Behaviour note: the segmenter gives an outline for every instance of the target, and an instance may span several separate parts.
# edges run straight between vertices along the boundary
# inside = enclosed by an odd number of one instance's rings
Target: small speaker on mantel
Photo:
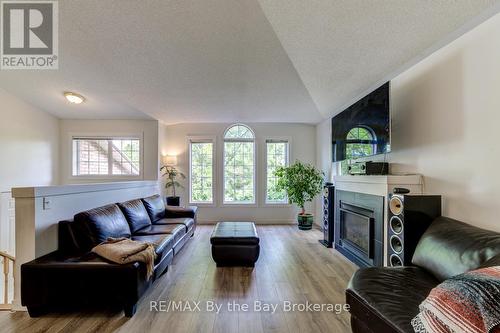
[[[334,220],[335,216],[334,211],[335,201],[334,203],[335,191],[335,186],[331,183],[326,183],[324,187],[323,194],[323,223],[322,230],[323,228],[324,239],[319,241],[320,243],[329,248],[333,247],[334,237]]]
[[[411,264],[411,260],[418,242],[425,231],[434,219],[441,216],[441,195],[420,195],[398,194],[406,191],[393,191],[398,193],[389,195],[388,220],[387,231],[387,262],[389,266],[394,267],[407,265]]]

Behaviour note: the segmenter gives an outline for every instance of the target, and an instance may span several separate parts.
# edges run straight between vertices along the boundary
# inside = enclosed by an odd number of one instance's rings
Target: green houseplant
[[[183,173],[178,171],[174,166],[168,165],[160,167],[160,171],[164,171],[163,176],[167,178],[166,180],[165,187],[167,189],[172,188],[172,196],[167,197],[167,205],[178,206],[180,205],[180,197],[176,195],[176,188],[185,188],[176,180],[179,175],[183,179],[187,178]]]
[[[299,206],[301,210],[297,217],[299,229],[304,230],[309,230],[312,228],[313,220],[313,214],[305,212],[305,203],[312,201],[317,194],[321,193],[323,184],[324,174],[313,166],[309,164],[305,164],[297,160],[295,163],[287,167],[279,167],[275,172],[275,174],[278,179],[276,187],[279,191],[284,190],[287,194],[289,201]]]

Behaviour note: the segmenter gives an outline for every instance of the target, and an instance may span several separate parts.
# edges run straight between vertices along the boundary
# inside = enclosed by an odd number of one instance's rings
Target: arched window
[[[224,166],[223,201],[227,204],[255,204],[255,136],[252,130],[247,126],[241,124],[237,124],[229,127],[224,134]]]
[[[366,127],[353,127],[348,133],[346,137],[346,159],[353,159],[361,157],[375,154],[377,146],[376,145],[376,137],[372,130]]]

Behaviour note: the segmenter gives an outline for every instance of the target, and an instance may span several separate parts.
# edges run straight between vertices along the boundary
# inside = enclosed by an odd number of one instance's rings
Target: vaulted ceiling
[[[316,123],[336,112],[375,85],[435,47],[499,11],[500,0],[379,0],[237,0],[59,0],[59,70],[0,71],[0,87],[61,118],[128,119],[157,119],[167,123],[194,122],[228,122],[235,121]],[[67,90],[78,92],[87,98],[86,103],[78,106],[68,104],[61,93]]]

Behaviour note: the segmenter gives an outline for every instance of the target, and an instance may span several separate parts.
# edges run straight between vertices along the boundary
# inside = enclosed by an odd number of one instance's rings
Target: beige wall
[[[0,166],[0,192],[10,191],[11,187],[41,185],[53,185],[58,183],[59,139],[59,120],[53,116],[48,114],[0,89],[1,120],[0,125],[0,149],[2,156]]]
[[[155,120],[60,120],[60,146],[61,162],[60,167],[62,184],[90,183],[116,181],[141,180],[158,180],[159,154],[159,122]],[[71,140],[73,135],[120,136],[136,136],[142,138],[142,176],[138,177],[89,178],[79,177],[72,177],[72,165]]]
[[[167,131],[167,127],[168,126],[163,123],[159,123],[159,133],[158,137],[159,141],[159,159],[160,167],[162,164],[162,157],[168,154]],[[160,191],[164,196],[168,194],[167,193],[165,187],[165,180],[162,176],[162,172],[159,171],[160,189]]]
[[[325,173],[326,179],[327,181],[331,181],[332,172],[331,168],[332,162],[332,158],[331,151],[332,153],[331,140],[331,122],[330,120],[324,121],[316,126],[316,166]],[[323,201],[322,196],[318,196],[316,200],[316,216],[323,217]],[[322,219],[318,218],[314,221],[319,225],[321,225],[321,220]]]
[[[486,228],[500,231],[498,216],[498,204],[500,200],[500,147],[497,143],[499,135],[500,111],[500,45],[497,41],[500,34],[500,13],[398,76],[392,80],[391,103],[393,115],[392,143],[393,151],[388,157],[394,173],[422,173],[425,177],[425,192],[443,194],[445,215]],[[323,159],[331,147],[324,127],[330,125],[328,120],[318,126],[318,132],[323,129],[324,134],[318,137],[318,150],[323,153],[318,162],[321,167],[328,168]]]
[[[264,146],[266,138],[275,137],[288,137],[290,141],[290,161],[292,162],[297,159],[309,163],[315,164],[315,126],[310,125],[279,123],[245,123],[253,129],[256,135],[257,149],[257,172],[256,176],[258,209],[254,207],[229,207],[221,205],[221,197],[222,189],[221,178],[222,172],[220,166],[216,182],[217,203],[215,207],[200,207],[200,221],[205,222],[213,222],[225,220],[255,221],[259,223],[294,223],[296,219],[297,208],[293,206],[265,206],[264,201],[264,188],[261,184],[265,184],[264,159]],[[217,162],[219,166],[222,160],[222,136],[229,123],[202,123],[198,124],[182,124],[167,126],[163,154],[178,155],[179,169],[188,175],[188,151],[187,137],[192,136],[215,136],[217,141],[216,150]],[[186,189],[181,193],[182,203],[187,204],[188,198],[187,190],[188,182],[184,181]],[[314,203],[307,208],[314,211]]]

